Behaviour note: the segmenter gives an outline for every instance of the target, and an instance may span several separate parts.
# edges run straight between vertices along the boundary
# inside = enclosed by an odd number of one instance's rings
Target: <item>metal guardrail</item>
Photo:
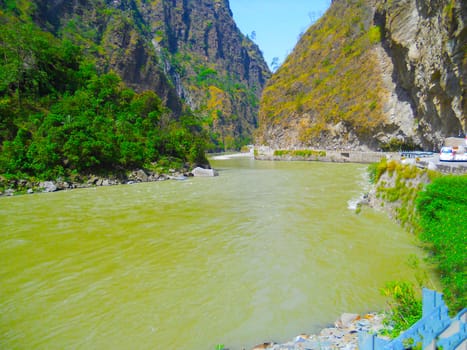
[[[432,157],[434,154],[434,152],[418,151],[401,151],[399,152],[401,157],[410,158],[419,158]]]

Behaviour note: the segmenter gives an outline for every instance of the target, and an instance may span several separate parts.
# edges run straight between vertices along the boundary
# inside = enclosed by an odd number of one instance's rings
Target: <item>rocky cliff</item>
[[[416,143],[426,148],[441,145],[445,137],[467,132],[467,89],[467,2],[460,0],[428,1],[403,0],[378,4],[375,20],[385,31],[383,46],[392,64],[392,76],[395,87],[390,93],[397,93],[391,105],[407,105],[407,116],[397,123],[401,125],[399,135],[413,137]],[[391,118],[396,110],[393,108],[388,111]]]
[[[466,131],[466,120],[467,98],[465,90],[467,66],[466,50],[467,46],[467,7],[465,2],[460,0],[429,1],[425,0],[403,0],[399,1],[377,0],[334,0],[330,8],[323,18],[303,35],[293,52],[269,82],[263,94],[260,109],[260,127],[258,133],[258,142],[277,148],[306,147],[327,148],[376,149],[396,150],[400,148],[416,148],[433,149],[439,147],[445,138]]]
[[[53,1],[37,0],[30,10],[35,21],[58,36],[68,38],[84,47],[96,57],[99,67],[104,71],[114,70],[122,77],[123,81],[138,91],[155,90],[177,116],[186,105],[204,119],[206,127],[210,130],[213,143],[219,148],[232,148],[251,140],[252,131],[257,127],[258,101],[265,83],[270,74],[267,66],[258,47],[241,33],[234,23],[228,0],[164,0],[148,1],[126,0],[91,0]]]

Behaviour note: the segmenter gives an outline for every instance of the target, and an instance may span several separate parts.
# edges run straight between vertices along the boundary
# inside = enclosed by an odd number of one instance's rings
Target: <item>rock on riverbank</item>
[[[6,180],[0,176],[0,196],[12,196],[18,193],[26,193],[31,194],[37,192],[53,192],[63,190],[69,190],[79,188],[83,188],[129,184],[170,180],[181,180],[195,176],[217,176],[218,174],[216,170],[197,167],[190,171],[189,168],[176,170],[170,168],[168,173],[159,173],[143,169],[138,169],[126,174],[118,174],[111,177],[105,177],[94,175],[89,175],[86,177],[78,177],[71,181],[58,180],[52,181],[37,181],[37,182],[25,180]],[[5,190],[1,191],[2,186]]]
[[[324,328],[319,334],[315,335],[301,334],[290,341],[282,344],[270,343],[266,343],[255,346],[252,350],[268,349],[271,350],[334,350],[336,349],[351,350],[358,348],[358,334],[360,331],[377,333],[383,329],[384,314],[371,313],[363,315],[344,313],[335,323],[333,327]]]

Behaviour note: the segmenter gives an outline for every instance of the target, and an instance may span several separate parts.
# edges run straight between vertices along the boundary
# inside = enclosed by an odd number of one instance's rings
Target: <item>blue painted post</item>
[[[375,334],[371,334],[367,332],[360,332],[359,335],[359,341],[358,339],[359,346],[359,350],[373,350],[384,349],[389,343],[390,345],[390,341],[385,339],[379,338]]]
[[[388,341],[377,337],[373,334],[363,333],[359,333],[359,350],[404,350],[404,345],[409,342],[413,345],[421,344],[423,349],[427,348],[435,339],[438,347],[442,346],[446,350],[453,350],[467,340],[467,309],[462,310],[455,319],[451,320],[448,314],[448,309],[443,300],[443,294],[431,290],[423,289],[423,313],[422,318],[411,327],[394,340]],[[441,335],[448,329],[451,324],[457,327],[454,334],[450,335],[446,335],[446,339]]]
[[[424,317],[430,314],[435,308],[439,306],[443,303],[442,294],[438,293],[435,291],[424,288],[423,287],[422,293],[423,299],[422,316]]]

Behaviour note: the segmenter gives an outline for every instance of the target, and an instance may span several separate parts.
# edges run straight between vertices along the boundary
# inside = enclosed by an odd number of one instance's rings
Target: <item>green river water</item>
[[[387,281],[412,278],[415,272],[407,266],[408,257],[421,254],[412,237],[381,213],[367,208],[358,215],[349,208],[365,187],[365,165],[304,162],[261,162],[246,158],[233,158],[225,160],[212,160],[212,165],[219,170],[220,176],[213,178],[193,178],[183,181],[170,181],[0,198],[0,349],[177,349],[214,350],[216,344],[223,343],[232,350],[250,347],[268,340],[285,341],[302,332],[313,332],[337,319],[342,312],[378,311],[386,306],[378,291]]]

